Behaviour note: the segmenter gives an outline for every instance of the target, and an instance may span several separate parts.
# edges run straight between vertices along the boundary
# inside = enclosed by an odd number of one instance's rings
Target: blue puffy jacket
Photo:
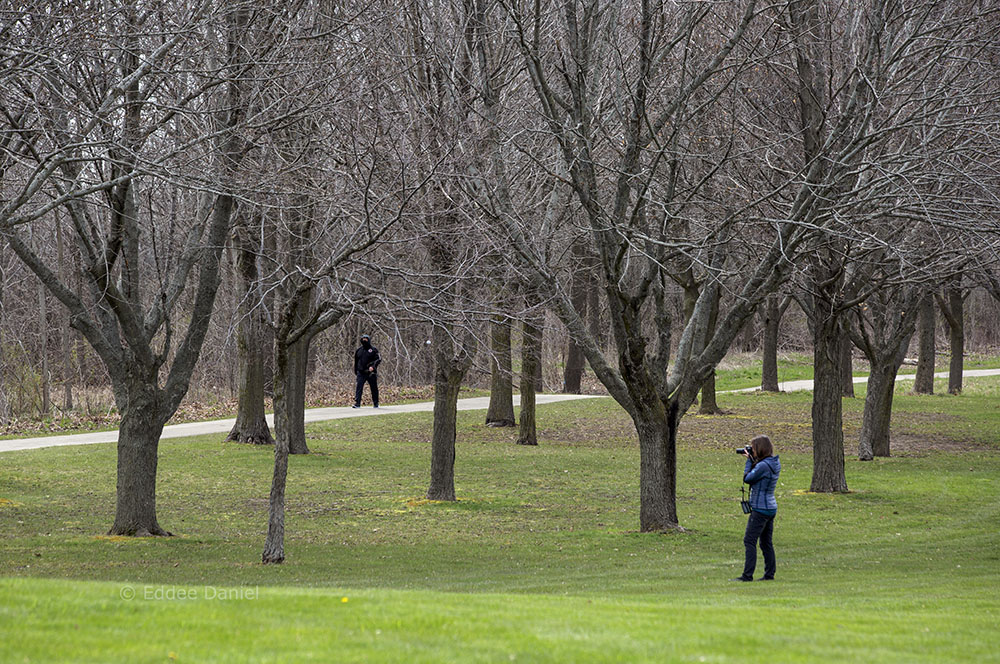
[[[750,504],[752,509],[759,510],[777,510],[777,504],[774,494],[781,468],[779,458],[775,456],[765,458],[755,464],[748,458],[746,462],[743,482],[750,485]]]

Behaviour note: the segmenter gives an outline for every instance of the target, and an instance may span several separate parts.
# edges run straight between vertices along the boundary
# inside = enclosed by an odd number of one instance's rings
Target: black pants
[[[753,510],[748,519],[744,540],[745,550],[745,564],[742,579],[752,579],[755,570],[757,557],[756,551],[758,540],[765,562],[764,578],[770,579],[775,577],[776,563],[772,539],[773,532],[774,516],[765,515]]]
[[[355,405],[360,407],[364,386],[366,382],[370,385],[373,406],[378,407],[379,403],[379,395],[376,372],[358,372],[357,377],[355,399]]]

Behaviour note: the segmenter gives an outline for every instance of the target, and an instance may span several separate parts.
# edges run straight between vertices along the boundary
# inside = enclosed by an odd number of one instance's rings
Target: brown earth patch
[[[894,456],[907,456],[912,457],[928,455],[935,452],[958,453],[976,451],[993,450],[989,445],[968,441],[958,441],[942,436],[915,435],[904,433],[892,433],[890,440],[890,453]]]

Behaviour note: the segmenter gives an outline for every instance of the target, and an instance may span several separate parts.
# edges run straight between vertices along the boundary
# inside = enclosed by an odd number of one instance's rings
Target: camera
[[[746,445],[746,446],[734,449],[737,454],[738,454],[750,457],[752,456],[752,448],[750,445]]]

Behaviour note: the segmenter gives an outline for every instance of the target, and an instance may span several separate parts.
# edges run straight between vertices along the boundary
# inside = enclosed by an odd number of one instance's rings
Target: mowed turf
[[[961,397],[897,395],[897,456],[863,464],[853,459],[863,397],[844,401],[849,495],[810,495],[809,395],[721,395],[727,416],[685,417],[679,441],[678,495],[683,534],[638,533],[638,451],[630,421],[610,399],[542,406],[537,449],[516,446],[514,431],[483,427],[483,412],[460,413],[456,468],[458,503],[429,503],[422,499],[428,482],[430,414],[399,415],[310,425],[311,455],[291,459],[285,565],[261,566],[272,452],[204,437],[161,442],[158,502],[160,521],[176,538],[102,538],[114,517],[114,445],[46,449],[0,454],[0,661],[227,661],[236,662],[343,661],[704,661],[708,662],[923,661],[1000,661],[1000,487],[999,379],[970,380]],[[783,465],[775,536],[779,568],[775,583],[734,584],[742,565],[743,518],[738,505],[742,460],[731,450],[757,432],[773,433]]]

